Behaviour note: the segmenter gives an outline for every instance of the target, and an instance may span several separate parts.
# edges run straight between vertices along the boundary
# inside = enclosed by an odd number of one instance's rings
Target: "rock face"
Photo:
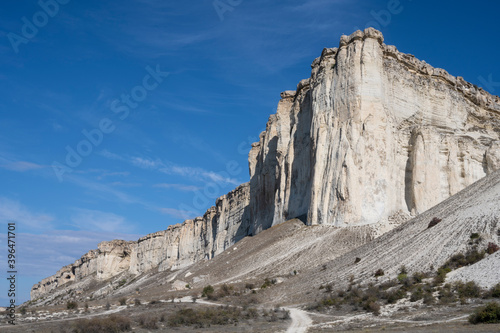
[[[89,277],[102,281],[106,280],[125,272],[133,274],[139,274],[155,268],[160,271],[179,268],[203,259],[210,259],[246,236],[249,229],[249,215],[248,211],[249,197],[249,183],[240,186],[231,192],[217,199],[216,206],[210,208],[203,217],[199,217],[193,220],[188,220],[181,224],[169,226],[167,230],[150,234],[134,242],[119,241],[103,242],[98,245],[98,250],[92,250],[74,263],[64,267],[54,275],[43,280],[31,288],[31,300],[36,299],[54,290],[65,286],[74,281],[79,281]]]
[[[66,267],[33,287],[31,297],[36,298],[71,281],[83,279],[94,274],[98,280],[105,280],[124,272],[139,274],[152,269],[164,270],[180,268],[204,259],[210,259],[246,236],[252,235],[293,218],[298,218],[308,225],[356,226],[379,223],[381,234],[409,217],[423,212],[500,167],[500,99],[477,87],[430,65],[383,43],[384,39],[379,31],[369,28],[341,38],[339,48],[328,48],[313,62],[311,77],[300,82],[296,90],[282,92],[276,114],[270,116],[266,129],[260,136],[259,142],[253,144],[249,156],[250,181],[219,199],[203,216],[146,236],[133,243],[105,242],[73,264]]]
[[[131,253],[132,246],[135,242],[128,242],[120,240],[115,240],[108,242],[102,242],[98,244],[98,249],[90,251],[74,263],[70,265],[65,266],[54,275],[45,279],[33,286],[30,295],[32,300],[40,297],[47,293],[51,292],[55,289],[63,287],[71,282],[81,280],[90,276],[94,276],[99,280],[106,280],[129,269],[130,265]]]
[[[401,53],[393,46],[384,45],[382,33],[370,28],[341,38],[339,48],[324,49],[321,57],[313,61],[311,78],[300,82],[295,93],[283,92],[276,115],[270,116],[265,133],[261,134],[259,143],[254,144],[249,156],[251,180],[251,195],[250,210],[254,233],[289,219],[297,217],[307,221],[308,225],[323,224],[339,226],[370,224],[387,220],[398,214],[415,215],[423,212],[500,167],[499,160],[500,111],[499,98],[491,95],[458,77],[453,77],[444,70],[434,68],[410,55]]]

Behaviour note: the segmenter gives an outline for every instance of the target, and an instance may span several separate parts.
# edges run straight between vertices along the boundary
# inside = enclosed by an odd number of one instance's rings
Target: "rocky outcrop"
[[[324,49],[320,57],[314,60],[310,78],[301,81],[295,91],[282,92],[276,114],[270,116],[268,123],[258,142],[253,144],[249,156],[250,181],[222,197],[202,216],[146,236],[136,242],[111,245],[100,245],[99,250],[90,252],[72,265],[66,266],[55,275],[42,281],[32,289],[32,299],[59,287],[94,274],[97,279],[104,280],[126,271],[134,275],[154,269],[162,271],[184,267],[204,259],[210,259],[246,236],[254,234],[296,217],[308,225],[345,226],[376,225],[378,234],[388,231],[412,216],[423,212],[500,167],[500,99],[469,83],[410,55],[399,52],[394,46],[385,45],[383,35],[378,31],[370,28],[341,38],[339,47]]]
[[[436,69],[410,55],[401,53],[393,46],[384,45],[382,33],[370,28],[341,38],[339,47],[324,50],[321,56],[313,62],[311,78],[300,82],[294,95],[290,92],[283,93],[277,113],[271,116],[259,142],[253,145],[249,157],[251,181],[251,217],[255,233],[294,217],[306,218],[309,225],[322,224],[340,226],[370,224],[390,220],[395,215],[415,215],[421,213],[500,167],[499,162],[500,106],[498,97],[491,95],[458,77],[452,76],[442,69]]]
[[[102,242],[98,244],[98,249],[90,251],[74,263],[70,265],[65,266],[54,275],[43,280],[31,288],[31,300],[35,299],[54,290],[65,286],[75,281],[82,280],[90,276],[94,276],[98,280],[104,280],[128,270],[130,266],[131,250],[134,242],[128,242],[120,240],[116,240],[108,242]]]
[[[147,235],[134,242],[127,242],[118,240],[100,243],[97,250],[92,250],[74,263],[64,267],[54,275],[43,280],[31,288],[31,300],[36,299],[59,288],[69,286],[72,282],[79,281],[89,277],[94,278],[98,281],[103,281],[127,272],[134,275],[143,273],[153,269],[164,270],[181,268],[203,259],[210,259],[246,236],[250,227],[248,210],[249,198],[249,184],[245,183],[227,194],[217,199],[215,206],[210,208],[203,216],[170,227],[166,230]]]
[[[167,230],[147,235],[137,241],[132,250],[132,258],[130,266],[130,273],[138,274],[157,267],[160,271],[181,268],[203,259],[210,259],[243,238],[248,235],[250,221],[248,212],[249,194],[249,184],[245,183],[230,193],[217,199],[215,206],[210,208],[203,216],[192,220],[188,220],[181,224],[169,226]]]

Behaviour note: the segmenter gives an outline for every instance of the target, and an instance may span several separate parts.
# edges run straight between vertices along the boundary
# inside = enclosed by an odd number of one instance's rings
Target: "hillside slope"
[[[313,300],[319,296],[318,287],[323,284],[333,283],[337,286],[346,286],[352,275],[357,283],[375,281],[374,272],[378,269],[384,270],[385,276],[378,281],[396,277],[399,269],[402,265],[406,266],[409,272],[426,271],[434,271],[453,255],[459,253],[464,253],[471,248],[470,237],[472,233],[480,233],[482,240],[481,246],[485,246],[489,242],[500,244],[500,171],[497,171],[415,218],[406,222],[389,232],[377,238],[370,240],[370,226],[347,228],[339,228],[320,226],[310,228],[302,226],[299,221],[294,220],[270,229],[254,237],[245,239],[218,257],[201,265],[196,265],[191,268],[187,281],[196,286],[221,283],[232,283],[244,280],[271,278],[278,278],[284,281],[267,291],[266,301],[295,304]],[[486,275],[479,270],[500,266],[500,257],[497,253],[468,268],[473,274],[469,274],[470,280],[478,280],[479,285],[489,285],[500,282],[500,278],[489,275],[487,284],[481,281]],[[430,222],[435,216],[443,220],[436,225],[428,229]],[[355,263],[356,258],[361,258],[360,262]],[[294,269],[299,274],[293,275]]]

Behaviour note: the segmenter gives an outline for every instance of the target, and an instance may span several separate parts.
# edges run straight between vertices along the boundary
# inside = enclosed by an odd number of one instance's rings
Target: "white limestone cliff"
[[[381,235],[409,217],[423,212],[500,167],[500,99],[477,87],[430,65],[383,43],[384,39],[380,31],[370,28],[341,38],[339,48],[328,48],[313,62],[311,77],[300,82],[296,90],[283,92],[275,115],[271,115],[259,142],[253,144],[249,156],[250,182],[221,197],[203,216],[146,236],[135,242],[104,242],[73,264],[63,268],[55,275],[43,280],[32,288],[31,298],[37,298],[71,282],[91,277],[102,281],[126,272],[135,275],[154,269],[161,271],[185,267],[201,260],[210,259],[246,236],[255,234],[292,218],[298,218],[308,225],[352,226],[378,223]]]
[[[290,92],[283,93],[276,115],[271,116],[259,142],[254,145],[249,156],[251,183],[250,211],[255,233],[291,218],[307,216],[307,225],[323,224],[339,226],[370,224],[389,220],[396,215],[415,215],[421,213],[495,170],[499,168],[500,116],[499,98],[491,95],[458,77],[453,77],[442,69],[436,69],[410,55],[401,53],[393,46],[384,45],[382,33],[370,28],[341,38],[339,48],[325,49],[321,57],[313,61],[311,78],[300,82],[295,95]]]

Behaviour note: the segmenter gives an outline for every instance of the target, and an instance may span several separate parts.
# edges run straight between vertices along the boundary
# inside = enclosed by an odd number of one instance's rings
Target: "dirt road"
[[[308,329],[312,324],[312,320],[306,312],[302,310],[294,308],[285,308],[290,311],[290,315],[292,319],[292,323],[291,324],[288,328],[286,332],[287,333],[306,333]]]

